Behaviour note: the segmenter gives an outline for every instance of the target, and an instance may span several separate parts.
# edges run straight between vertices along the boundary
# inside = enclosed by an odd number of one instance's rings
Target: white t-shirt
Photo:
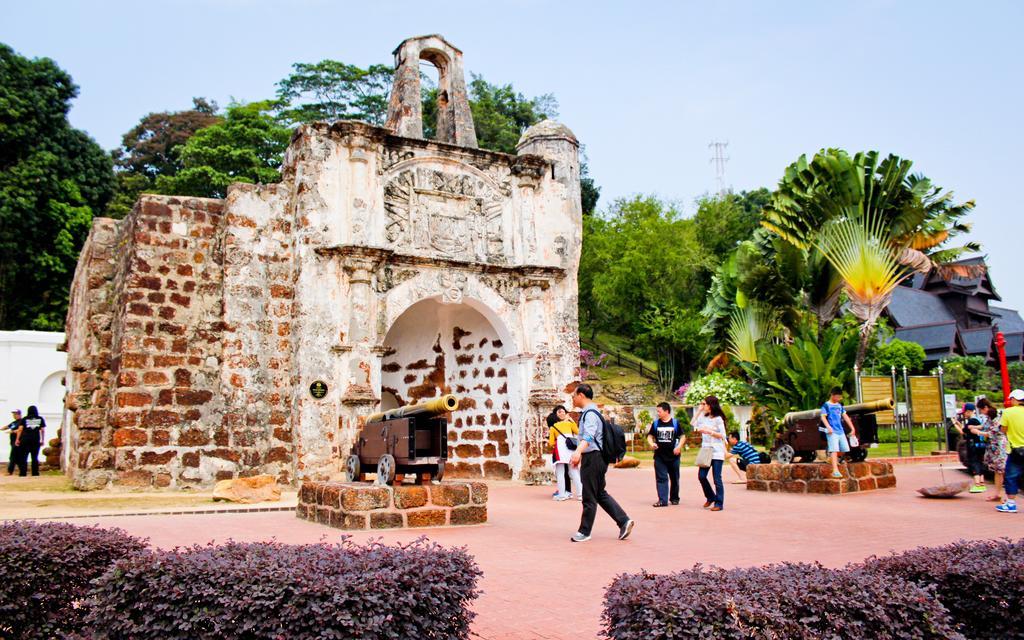
[[[726,453],[725,437],[726,433],[723,420],[719,417],[710,417],[705,415],[698,418],[696,426],[699,429],[711,430],[722,434],[723,438],[719,439],[702,433],[702,447],[708,447],[712,449],[712,460],[724,460]]]

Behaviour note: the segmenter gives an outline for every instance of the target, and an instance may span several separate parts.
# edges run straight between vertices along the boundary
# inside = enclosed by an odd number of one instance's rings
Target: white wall
[[[0,331],[0,413],[0,424],[5,425],[11,421],[11,410],[19,409],[24,413],[28,406],[35,404],[47,423],[47,440],[56,436],[62,423],[64,388],[62,382],[66,369],[67,358],[65,353],[55,350],[64,340],[64,333],[32,331]],[[0,437],[0,462],[9,460],[9,439],[5,431]]]

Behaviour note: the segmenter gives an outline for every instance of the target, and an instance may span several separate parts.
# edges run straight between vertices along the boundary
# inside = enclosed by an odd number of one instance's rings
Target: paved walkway
[[[915,488],[940,483],[936,464],[897,467],[898,489],[831,497],[747,492],[742,485],[726,484],[726,510],[719,513],[704,512],[694,467],[682,469],[682,506],[653,510],[654,484],[652,470],[612,470],[608,487],[638,524],[629,541],[617,542],[615,526],[600,512],[592,542],[576,545],[567,540],[578,524],[579,502],[552,503],[550,487],[527,487],[510,483],[491,485],[488,525],[468,528],[356,534],[357,541],[379,536],[386,541],[410,541],[425,533],[443,545],[466,545],[485,573],[481,585],[484,593],[476,603],[475,635],[489,640],[532,638],[594,638],[599,636],[603,591],[617,573],[638,571],[667,572],[700,563],[729,567],[761,564],[785,560],[816,561],[834,567],[872,555],[964,538],[1024,537],[1024,515],[999,514],[984,498],[992,493],[962,497],[954,500],[926,500],[916,496]],[[290,544],[337,540],[341,532],[300,520],[287,513],[253,513],[101,518],[75,521],[121,527],[162,547],[217,540],[257,541],[274,538]],[[948,481],[967,476],[946,470]]]

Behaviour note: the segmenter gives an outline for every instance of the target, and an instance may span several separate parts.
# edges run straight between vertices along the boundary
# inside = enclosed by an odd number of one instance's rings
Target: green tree
[[[196,132],[179,150],[183,168],[172,176],[158,176],[155,186],[160,193],[221,198],[225,197],[229,185],[234,182],[271,183],[279,181],[282,158],[291,136],[291,130],[279,124],[272,113],[273,103],[267,101],[245,104],[233,104],[228,107],[223,121]]]
[[[143,117],[137,125],[123,135],[121,146],[113,152],[116,174],[116,190],[103,215],[119,220],[129,213],[141,193],[155,190],[156,179],[161,176],[174,176],[183,166],[179,153],[180,147],[200,129],[222,121],[216,114],[217,104],[202,98],[193,98],[193,108],[183,111],[150,113]]]
[[[28,328],[59,331],[64,325],[69,288],[80,249],[87,234],[94,214],[104,208],[115,187],[110,157],[86,134],[69,126],[67,113],[78,90],[71,77],[50,59],[29,59],[15,53],[11,48],[0,43],[0,327],[7,329]]]
[[[739,242],[749,239],[754,231],[759,226],[762,210],[769,200],[771,191],[762,188],[754,191],[746,191],[739,194],[729,193],[717,196],[707,196],[698,200],[696,213],[694,218],[700,243],[710,254],[723,258],[736,247]]]
[[[968,275],[974,267],[947,264],[967,252],[977,251],[978,246],[971,242],[958,247],[946,246],[951,239],[970,228],[960,220],[974,208],[973,201],[955,204],[951,194],[933,185],[925,178],[910,173],[912,162],[892,155],[882,158],[876,150],[850,156],[840,149],[821,150],[810,162],[803,156],[788,168],[765,213],[762,224],[796,246],[819,251],[841,277],[851,312],[861,320],[861,336],[857,358],[858,366],[863,363],[875,324],[890,300],[894,288],[914,271],[926,272],[936,267],[960,275]]]
[[[943,369],[945,387],[949,389],[964,389],[980,391],[994,391],[999,388],[1000,380],[999,376],[993,368],[988,365],[984,357],[978,356],[955,356],[944,360],[940,363]],[[937,375],[937,369],[932,372]]]
[[[326,120],[352,119],[365,121],[380,126],[386,122],[388,102],[393,80],[393,69],[383,64],[370,65],[367,69],[328,59],[315,63],[293,63],[293,72],[277,84],[277,98],[281,106],[279,113],[282,120],[289,124]]]
[[[897,371],[902,371],[904,367],[912,374],[919,373],[925,361],[926,353],[923,347],[916,343],[895,339],[883,344],[879,345],[874,349],[873,356],[869,361],[874,366],[878,368],[883,372],[889,372],[892,367],[896,367]]]

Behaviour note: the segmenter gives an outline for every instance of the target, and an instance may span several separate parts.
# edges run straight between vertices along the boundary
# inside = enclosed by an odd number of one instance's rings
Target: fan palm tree
[[[772,202],[764,211],[762,225],[799,248],[817,250],[839,275],[851,303],[850,310],[862,323],[856,363],[861,366],[875,324],[900,282],[915,271],[926,272],[935,269],[966,275],[976,267],[950,264],[965,253],[979,250],[973,242],[954,248],[944,247],[948,241],[970,228],[960,220],[975,207],[973,202],[955,204],[950,193],[933,186],[926,178],[910,174],[911,162],[893,155],[880,160],[878,152],[859,153],[852,157],[843,150],[830,149],[819,152],[809,163],[804,155],[787,169]]]

